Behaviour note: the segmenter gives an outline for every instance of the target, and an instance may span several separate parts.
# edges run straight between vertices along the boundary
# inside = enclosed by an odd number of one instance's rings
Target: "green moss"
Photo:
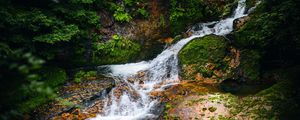
[[[74,82],[76,83],[80,83],[83,79],[87,79],[93,77],[97,77],[97,71],[83,71],[81,70],[77,72],[74,76]]]
[[[114,35],[112,40],[109,41],[105,43],[95,43],[93,46],[93,52],[92,63],[97,64],[108,64],[125,63],[130,61],[131,60],[132,60],[138,55],[141,48],[140,45],[128,39],[123,38],[122,36]]]
[[[179,56],[180,62],[183,64],[197,64],[204,65],[209,62],[214,63],[221,62],[225,55],[225,49],[226,51],[227,44],[226,40],[222,37],[213,35],[209,35],[202,38],[197,38],[193,40],[189,43],[180,51]]]
[[[247,79],[248,82],[257,82],[259,80],[260,74],[260,60],[261,56],[259,52],[254,50],[243,50],[241,53],[241,58],[240,65],[239,67],[242,72],[241,74],[242,74],[241,76]]]
[[[230,109],[231,114],[235,115],[239,114],[243,116],[248,116],[252,118],[253,119],[280,119],[295,118],[295,116],[298,116],[299,108],[297,103],[297,99],[298,95],[296,94],[295,93],[297,86],[293,85],[292,80],[293,82],[294,77],[286,77],[286,75],[290,75],[290,73],[295,73],[295,70],[297,71],[300,69],[285,69],[283,70],[272,71],[273,74],[279,75],[278,78],[280,82],[266,89],[261,91],[258,93],[254,95],[248,96],[241,99],[237,98],[236,96],[232,96],[232,95],[225,98],[226,102],[226,107],[231,106]]]
[[[211,112],[214,112],[218,109],[215,107],[210,107],[207,109]]]
[[[207,63],[211,63],[216,68],[220,69],[225,66],[224,65],[223,58],[225,57],[226,53],[227,43],[225,39],[225,38],[219,36],[213,35],[209,35],[201,38],[197,38],[193,40],[184,47],[179,53],[179,58],[182,68],[183,66],[184,71],[182,76],[186,79],[193,79],[196,73],[200,73],[205,77],[210,77],[214,74],[212,70],[210,70],[206,67]],[[185,71],[186,67],[190,67],[189,70]]]
[[[299,14],[298,9],[295,2],[291,0],[280,0],[275,2],[271,0],[266,0],[261,2],[257,7],[254,13],[250,15],[251,18],[241,29],[234,33],[235,39],[236,37],[235,43],[238,47],[242,47],[263,48],[271,44],[278,43],[282,43],[282,41],[289,41],[289,43],[293,43],[292,41],[294,35],[296,36],[299,34],[295,32],[288,32],[291,31],[297,31],[299,27],[296,27],[298,23],[294,16]],[[255,0],[247,0],[247,4],[255,4]],[[286,22],[288,19],[290,23],[293,23],[293,25],[287,25]],[[298,11],[296,12],[289,12],[291,11]],[[291,40],[287,40],[289,37]]]

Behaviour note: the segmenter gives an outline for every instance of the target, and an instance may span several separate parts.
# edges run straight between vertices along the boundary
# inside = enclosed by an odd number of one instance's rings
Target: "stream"
[[[233,21],[236,19],[247,15],[247,12],[245,12],[245,0],[239,0],[238,5],[231,17],[217,21],[210,22],[204,23],[200,23],[191,28],[189,31],[193,33],[192,36],[183,39],[171,46],[166,49],[155,58],[149,61],[144,61],[136,63],[132,63],[117,65],[111,65],[99,66],[99,69],[104,69],[106,75],[113,77],[116,81],[116,85],[109,94],[104,100],[104,104],[103,113],[98,114],[95,118],[91,118],[90,120],[125,120],[148,119],[157,119],[160,115],[155,114],[155,110],[160,104],[159,100],[150,96],[149,97],[149,93],[155,91],[162,91],[175,84],[178,84],[180,80],[179,77],[178,53],[184,46],[193,39],[196,38],[202,37],[206,35],[213,34],[217,35],[224,36],[230,33],[233,29]]]

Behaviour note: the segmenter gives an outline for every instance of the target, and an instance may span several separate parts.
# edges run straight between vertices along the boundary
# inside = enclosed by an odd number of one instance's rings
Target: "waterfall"
[[[97,115],[96,118],[91,118],[91,120],[121,120],[150,119],[154,119],[158,117],[157,115],[151,113],[152,109],[156,107],[159,103],[158,100],[149,96],[149,93],[155,91],[162,91],[167,87],[179,83],[178,52],[190,41],[195,38],[202,37],[206,35],[213,34],[219,35],[223,36],[230,33],[233,29],[233,23],[234,19],[246,16],[245,11],[245,0],[239,0],[238,5],[231,17],[222,20],[205,23],[200,23],[188,30],[193,33],[190,37],[181,40],[175,44],[166,49],[154,59],[150,61],[144,61],[136,63],[132,63],[119,65],[111,65],[101,66],[99,67],[107,70],[106,74],[111,76],[116,79],[116,86],[105,100],[104,113]]]

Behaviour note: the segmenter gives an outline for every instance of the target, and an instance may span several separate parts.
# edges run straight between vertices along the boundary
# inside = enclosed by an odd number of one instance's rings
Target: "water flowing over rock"
[[[245,0],[240,0],[236,9],[232,17],[224,19],[219,21],[215,21],[206,23],[201,23],[193,27],[187,32],[192,34],[187,38],[182,39],[175,44],[171,46],[166,49],[154,59],[150,61],[144,61],[137,63],[133,63],[118,65],[112,65],[100,66],[99,68],[108,70],[106,74],[112,76],[117,80],[117,84],[110,94],[106,99],[103,112],[99,111],[99,115],[91,120],[104,120],[108,119],[112,120],[116,120],[147,119],[155,119],[159,117],[158,113],[152,111],[154,107],[160,106],[160,102],[156,97],[152,97],[155,91],[162,91],[169,87],[173,85],[178,84],[179,80],[178,53],[185,45],[193,39],[196,38],[202,37],[206,35],[213,34],[223,36],[230,33],[233,29],[233,21],[237,18],[241,17],[246,16],[245,11]],[[139,78],[143,78],[143,82],[140,82]],[[117,89],[124,89],[121,91]]]

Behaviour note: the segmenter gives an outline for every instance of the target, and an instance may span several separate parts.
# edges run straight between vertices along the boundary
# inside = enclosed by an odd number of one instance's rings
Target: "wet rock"
[[[138,99],[139,97],[139,93],[138,95],[137,91],[133,90],[135,89],[133,88],[125,82],[122,82],[118,84],[115,88],[113,92],[114,93],[114,97],[116,97],[116,99],[120,99],[122,95],[126,93],[126,94],[131,95],[129,96],[133,99]]]
[[[238,30],[251,18],[248,16],[243,16],[245,17],[238,18],[234,20],[233,25],[234,30]]]
[[[97,114],[105,112],[104,111],[104,107],[105,101],[103,100],[97,100],[99,101],[95,101],[94,104],[88,107],[83,110],[85,113],[93,114]]]
[[[132,77],[128,77],[127,80],[128,82],[133,83],[135,82],[135,79]]]
[[[145,75],[145,71],[142,71],[138,72],[138,78],[143,78]]]
[[[164,110],[165,106],[165,103],[159,103],[154,106],[156,107],[152,107],[150,110],[150,113],[153,115],[148,117],[147,115],[145,119],[148,120],[156,120],[163,115]]]
[[[164,94],[160,91],[154,91],[149,93],[150,98],[157,98],[162,96]]]
[[[40,107],[34,111],[34,118],[39,119],[56,119],[57,117],[68,116],[70,117],[76,113],[69,114],[75,110],[75,109],[80,108],[80,110],[84,109],[91,105],[96,101],[100,99],[103,99],[112,88],[114,85],[114,81],[112,78],[106,77],[100,77],[102,78],[97,77],[96,79],[88,79],[82,80],[82,82],[78,84],[79,83],[75,83],[71,82],[67,84],[59,91],[59,98],[51,102],[46,105]]]

